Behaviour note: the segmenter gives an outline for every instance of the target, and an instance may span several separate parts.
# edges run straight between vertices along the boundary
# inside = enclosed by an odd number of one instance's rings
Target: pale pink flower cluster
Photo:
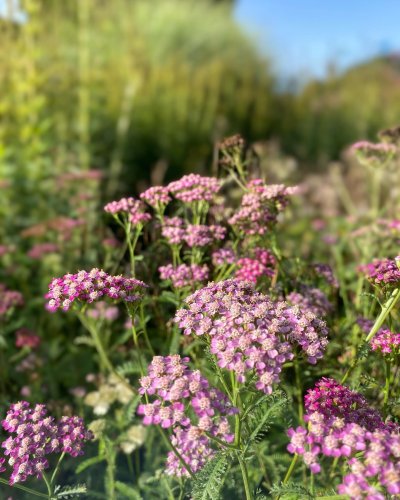
[[[141,224],[143,224],[151,220],[151,215],[145,212],[146,207],[145,207],[144,203],[139,200],[134,199],[132,196],[128,198],[123,198],[118,201],[114,201],[109,203],[105,205],[104,210],[108,213],[115,215],[121,213],[126,215],[130,223],[135,226]]]
[[[173,217],[171,218],[165,217],[162,229],[162,236],[167,239],[170,244],[179,245],[185,243],[190,247],[203,247],[209,245],[215,241],[219,241],[224,239],[226,234],[226,228],[220,225],[186,224],[184,220],[179,217]]]
[[[171,197],[169,195],[169,191],[167,187],[161,186],[154,186],[149,188],[145,191],[140,194],[140,198],[146,202],[154,208],[159,208],[167,205],[171,201]]]
[[[175,267],[171,264],[159,267],[160,276],[162,280],[170,280],[175,288],[191,287],[196,284],[204,282],[209,278],[209,270],[207,265],[201,265],[193,264],[189,265],[183,264]]]
[[[211,177],[206,177],[196,174],[189,174],[176,181],[171,182],[168,186],[168,191],[177,199],[185,203],[202,202],[200,201],[210,202],[221,187],[221,183],[217,178]]]

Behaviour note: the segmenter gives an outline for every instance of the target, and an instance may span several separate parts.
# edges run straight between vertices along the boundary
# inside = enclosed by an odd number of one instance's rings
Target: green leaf
[[[202,468],[195,476],[192,493],[192,500],[217,500],[221,497],[220,493],[222,489],[228,467],[228,454],[223,452],[219,453]]]
[[[292,500],[309,499],[313,499],[316,497],[306,487],[299,483],[290,482],[286,484],[276,484],[271,488],[270,493],[272,497],[279,497],[283,500]]]
[[[80,496],[81,495],[86,493],[87,491],[86,485],[75,485],[73,486],[64,486],[66,487],[57,486],[55,490],[55,494],[57,499],[68,499]]]
[[[117,491],[124,495],[124,498],[135,500],[141,500],[142,498],[139,492],[134,488],[126,484],[116,480],[115,485]]]
[[[98,455],[98,456],[87,459],[82,462],[77,466],[76,470],[76,474],[79,474],[88,468],[105,460],[105,455]]]

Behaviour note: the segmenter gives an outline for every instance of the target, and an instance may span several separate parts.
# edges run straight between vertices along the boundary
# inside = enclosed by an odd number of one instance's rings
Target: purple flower
[[[48,416],[46,406],[42,404],[38,404],[31,408],[28,402],[22,401],[10,406],[6,416],[2,423],[4,429],[10,436],[0,444],[8,458],[7,462],[12,468],[12,473],[9,481],[11,485],[24,481],[30,476],[41,477],[43,471],[49,467],[47,455],[65,453],[75,457],[83,454],[83,448],[85,443],[92,438],[92,434],[85,429],[82,418],[76,417],[62,417],[58,422],[52,417]],[[5,459],[0,459],[0,471],[4,471]]]
[[[369,280],[374,284],[383,286],[386,285],[398,286],[400,282],[400,270],[399,265],[400,255],[394,259],[386,259],[380,260],[376,259],[371,263],[359,266],[359,270],[364,273]]]
[[[175,288],[192,287],[194,284],[203,282],[207,280],[209,275],[209,270],[207,265],[202,265],[192,264],[190,265],[182,264],[176,267],[171,264],[159,267],[160,278],[164,280],[171,280],[173,285]]]
[[[121,300],[130,303],[140,300],[144,289],[148,286],[141,281],[132,278],[128,278],[121,276],[112,276],[101,270],[94,268],[90,272],[84,271],[80,271],[75,274],[69,274],[65,275],[61,278],[54,278],[49,285],[49,291],[46,295],[48,302],[46,307],[51,313],[60,308],[67,312],[75,301],[82,302],[91,303],[103,298],[108,297],[115,300]]]

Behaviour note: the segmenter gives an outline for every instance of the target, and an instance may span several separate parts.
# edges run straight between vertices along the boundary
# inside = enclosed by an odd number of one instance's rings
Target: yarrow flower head
[[[397,154],[398,150],[394,144],[384,143],[372,143],[368,141],[359,141],[351,146],[351,151],[355,153],[360,163],[366,166],[377,168],[383,166]]]
[[[187,308],[178,310],[174,318],[185,334],[206,335],[210,336],[210,352],[216,355],[218,366],[235,372],[238,382],[244,383],[247,378],[255,379],[255,388],[271,394],[273,384],[279,382],[279,377],[283,364],[294,357],[292,344],[299,346],[308,358],[309,362],[314,363],[322,356],[327,343],[327,331],[325,323],[309,312],[303,314],[298,307],[291,307],[285,302],[274,302],[268,297],[255,291],[253,283],[232,279],[215,283],[211,283],[186,298]]]
[[[190,247],[204,247],[209,245],[216,241],[224,240],[226,233],[226,228],[220,225],[186,224],[184,220],[178,217],[173,217],[171,218],[165,217],[162,227],[162,235],[167,239],[170,244],[180,245],[185,243]]]
[[[108,322],[112,322],[116,320],[119,316],[119,310],[117,306],[108,304],[106,301],[98,301],[94,306],[94,307],[89,310],[87,314],[92,318],[96,319],[100,319],[104,320]]]
[[[84,444],[92,438],[91,433],[85,429],[83,421],[80,417],[62,417],[57,422],[53,417],[49,416],[45,405],[38,404],[31,408],[28,402],[22,401],[10,406],[6,416],[2,423],[3,428],[10,436],[0,444],[8,458],[7,462],[12,468],[12,473],[9,481],[11,485],[24,481],[30,476],[41,477],[44,470],[49,467],[47,455],[65,453],[75,457],[83,454]],[[0,463],[4,472],[4,458]]]
[[[298,293],[297,291],[291,292],[287,297],[288,302],[293,305],[298,305],[303,310],[309,310],[317,316],[325,316],[331,312],[333,308],[332,305],[323,291],[317,288],[304,285],[300,286]]]
[[[207,265],[201,265],[193,264],[189,265],[183,264],[175,267],[171,264],[159,267],[160,276],[162,280],[170,280],[175,288],[191,287],[195,284],[201,283],[208,280],[209,275],[209,270]]]
[[[258,279],[263,276],[268,277],[272,277],[274,274],[274,267],[276,263],[276,260],[273,254],[266,249],[256,248],[253,251],[254,257],[243,257],[237,260],[236,264],[237,266],[237,270],[234,278],[245,281],[250,281],[257,284]]]
[[[17,291],[7,289],[7,288],[4,284],[0,283],[0,318],[16,307],[20,307],[24,305],[24,300],[22,294]]]
[[[148,368],[148,374],[140,379],[140,385],[139,394],[145,394],[154,401],[138,406],[138,414],[143,416],[143,425],[159,425],[164,428],[172,428],[173,432],[172,441],[181,455],[183,459],[192,472],[197,472],[215,454],[215,450],[207,433],[229,443],[234,439],[227,417],[239,411],[231,405],[225,394],[209,385],[208,380],[202,376],[198,370],[193,371],[188,368],[189,358],[182,358],[178,355],[165,356],[155,356]],[[167,473],[180,476],[189,474],[172,452],[167,457]]]
[[[222,266],[228,264],[233,264],[236,260],[236,256],[235,252],[232,248],[228,247],[224,247],[214,251],[211,256],[212,262],[212,263],[215,267]]]
[[[48,300],[46,307],[51,313],[60,308],[65,311],[69,310],[74,302],[89,303],[108,297],[115,300],[121,300],[128,303],[133,303],[140,300],[143,292],[147,285],[141,281],[134,278],[108,275],[105,271],[95,268],[90,271],[80,271],[75,274],[67,274],[60,278],[54,278],[49,285],[49,292],[45,295]]]
[[[398,283],[400,283],[400,256],[398,256],[394,259],[381,259],[383,260],[376,259],[371,263],[359,266],[359,270],[365,273],[366,277],[374,284],[382,286],[388,285],[393,286],[397,286]]]
[[[122,214],[127,217],[128,221],[134,226],[138,225],[143,224],[151,220],[151,215],[145,212],[146,207],[145,207],[144,203],[139,200],[134,199],[132,196],[128,198],[123,198],[118,201],[114,201],[109,203],[105,205],[104,210],[108,213],[115,215]]]
[[[57,244],[51,243],[40,243],[35,245],[28,251],[27,255],[31,258],[37,260],[41,259],[44,255],[52,253],[55,253],[59,251],[59,247]]]
[[[140,198],[154,208],[158,209],[163,208],[171,201],[171,197],[169,196],[169,192],[167,187],[161,186],[153,186],[148,189],[140,194]]]
[[[283,185],[267,185],[260,179],[251,180],[247,185],[247,190],[242,199],[240,208],[229,220],[230,225],[237,227],[241,231],[248,235],[262,235],[269,231],[276,223],[278,214],[288,205],[289,197],[297,192],[297,187],[287,187]]]
[[[305,405],[306,413],[304,418],[308,428],[301,427],[289,429],[288,433],[290,440],[288,451],[302,456],[305,463],[314,474],[322,470],[318,460],[321,455],[338,459],[343,457],[350,469],[350,473],[345,476],[342,483],[338,488],[339,494],[346,494],[355,500],[365,497],[360,493],[369,494],[368,498],[384,499],[386,494],[400,494],[400,441],[399,426],[390,422],[385,423],[378,411],[372,408],[363,396],[341,385],[334,380],[323,378],[305,395]]]
[[[380,329],[376,335],[371,339],[370,343],[372,350],[380,353],[386,356],[392,357],[393,356],[400,356],[400,333],[396,333],[392,332],[388,329]]]
[[[338,280],[336,278],[330,265],[321,263],[316,263],[311,266],[312,270],[316,276],[325,279],[323,280],[334,288],[338,288],[339,286]]]
[[[221,183],[217,178],[201,176],[197,174],[189,174],[176,181],[171,182],[168,186],[168,191],[173,194],[175,198],[185,203],[202,202],[200,201],[210,202],[221,187]]]

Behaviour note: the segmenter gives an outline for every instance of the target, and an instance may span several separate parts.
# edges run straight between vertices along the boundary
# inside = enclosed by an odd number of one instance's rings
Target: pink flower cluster
[[[4,284],[0,283],[0,317],[5,316],[7,312],[13,309],[13,308],[22,306],[24,303],[23,297],[21,293],[17,291],[7,289],[7,288]]]
[[[250,181],[247,185],[248,192],[243,196],[240,208],[229,220],[230,225],[237,227],[241,231],[248,235],[263,235],[275,225],[278,215],[287,205],[289,201],[289,197],[297,192],[297,187],[286,187],[283,185],[266,185],[261,179]]]
[[[117,306],[108,304],[106,301],[99,301],[88,311],[88,315],[92,318],[97,319],[104,320],[108,322],[113,322],[118,318],[119,314],[119,310]]]
[[[317,316],[327,316],[333,309],[332,305],[323,291],[317,288],[304,285],[302,285],[297,293],[297,291],[291,292],[287,297],[288,302],[293,305],[298,305],[303,310],[308,310]]]
[[[40,260],[44,255],[51,253],[56,253],[59,251],[59,247],[57,244],[49,243],[40,243],[35,245],[28,251],[27,255],[31,258],[36,260]]]
[[[322,378],[306,395],[305,402],[307,428],[288,429],[290,440],[288,451],[302,456],[305,463],[314,474],[320,472],[321,467],[318,461],[320,455],[336,458],[344,457],[350,469],[350,474],[346,475],[338,489],[338,493],[348,495],[353,499],[364,498],[364,494],[368,493],[367,498],[385,500],[385,494],[400,494],[400,441],[399,428],[393,423],[385,424],[378,411],[371,408],[363,396],[343,386],[331,379]]]
[[[228,247],[224,247],[214,251],[211,256],[213,265],[217,267],[222,266],[227,264],[231,264],[235,263],[236,259],[236,255],[234,250],[232,248]]]
[[[256,378],[255,387],[267,393],[271,393],[273,384],[279,382],[279,377],[283,364],[294,357],[292,344],[298,345],[308,357],[309,362],[314,363],[322,356],[327,344],[327,331],[325,323],[307,311],[304,315],[298,307],[291,307],[285,302],[274,302],[268,297],[255,291],[253,283],[233,279],[208,284],[185,299],[188,308],[178,310],[174,319],[184,330],[184,334],[206,335],[210,336],[210,350],[216,356],[218,365],[234,372],[240,383]]]
[[[146,202],[154,208],[160,208],[165,206],[171,201],[171,197],[169,195],[169,191],[167,187],[161,186],[153,186],[148,189],[140,194],[140,198]]]
[[[246,257],[239,259],[236,263],[238,268],[235,274],[235,278],[244,281],[249,281],[256,283],[261,276],[272,277],[274,274],[274,268],[276,260],[273,254],[266,249],[259,248],[255,248],[253,252],[254,254],[254,258]]]
[[[198,225],[191,224],[185,225],[184,220],[178,217],[174,217],[170,218],[166,217],[162,228],[162,235],[168,240],[170,244],[174,244],[179,245],[185,243],[190,247],[201,247],[209,245],[215,241],[224,240],[226,233],[226,228],[220,225]]]
[[[356,154],[361,163],[371,166],[375,168],[383,164],[395,156],[398,151],[397,147],[395,145],[387,143],[372,143],[368,141],[359,141],[351,146],[351,150]]]
[[[51,454],[65,453],[75,457],[83,454],[84,443],[92,438],[91,433],[85,429],[82,419],[77,417],[62,417],[57,421],[52,417],[48,415],[45,405],[38,404],[31,408],[28,402],[23,401],[18,403],[11,405],[2,424],[5,431],[10,435],[0,446],[5,449],[4,453],[8,457],[8,463],[12,468],[12,473],[9,481],[11,485],[24,481],[30,476],[41,477],[43,471],[49,467],[47,456]]]
[[[21,328],[15,332],[15,346],[19,348],[28,347],[31,349],[35,349],[40,345],[41,341],[40,337],[30,330],[26,328]]]
[[[143,425],[159,425],[164,428],[173,428],[173,436],[172,441],[182,456],[184,460],[193,472],[199,470],[214,453],[211,443],[207,433],[229,443],[233,441],[233,437],[227,417],[239,411],[231,405],[223,393],[214,388],[210,387],[209,383],[198,370],[194,371],[190,370],[188,366],[189,358],[182,358],[178,355],[164,356],[155,356],[148,368],[148,375],[141,378],[139,393],[157,398],[146,404],[141,404],[138,408],[138,414],[143,416]],[[171,451],[167,460],[167,472],[176,476],[188,475],[187,471]]]
[[[171,182],[168,186],[168,191],[173,194],[175,198],[185,203],[201,202],[202,201],[210,202],[221,187],[221,183],[217,178],[201,176],[197,174],[189,174],[176,181]]]
[[[376,335],[372,339],[370,343],[372,350],[382,353],[384,355],[400,355],[400,333],[396,333],[392,332],[388,329],[380,329]]]
[[[203,282],[207,280],[209,276],[209,270],[206,264],[202,265],[192,264],[190,265],[182,264],[176,267],[171,264],[159,267],[160,278],[164,280],[171,280],[174,287],[177,288],[190,287],[194,284]]]
[[[115,215],[121,213],[125,214],[128,218],[129,222],[135,226],[136,225],[143,224],[151,220],[151,215],[145,212],[145,207],[144,203],[139,200],[134,199],[132,196],[128,198],[123,198],[118,201],[114,201],[109,203],[105,205],[104,210],[108,213]]]
[[[75,301],[90,303],[106,297],[116,300],[122,300],[129,303],[137,301],[141,298],[143,289],[148,287],[141,281],[132,278],[128,278],[121,276],[114,276],[108,275],[105,271],[94,268],[90,272],[84,271],[80,271],[75,274],[67,274],[60,278],[54,278],[49,285],[49,291],[46,295],[48,302],[46,307],[49,311],[53,312],[60,308],[66,311],[70,308]]]
[[[391,285],[396,286],[400,281],[400,255],[394,259],[381,259],[383,260],[376,259],[371,263],[359,266],[360,271],[365,273],[368,279],[374,284],[380,285],[382,286],[387,285]]]

